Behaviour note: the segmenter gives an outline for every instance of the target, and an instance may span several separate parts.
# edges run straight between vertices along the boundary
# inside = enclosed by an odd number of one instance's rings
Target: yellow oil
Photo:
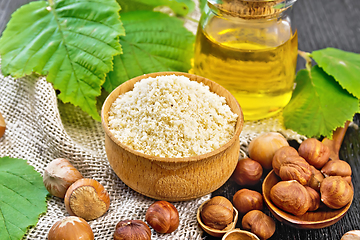
[[[198,30],[195,48],[195,53],[192,72],[210,79],[220,84],[230,91],[236,98],[241,106],[243,111],[245,120],[256,120],[272,116],[281,110],[290,100],[292,93],[296,68],[297,50],[297,31],[293,35],[288,23],[279,21],[261,23],[257,22],[254,26],[249,25],[252,23],[244,23],[246,27],[240,30],[239,26],[226,25],[228,22],[218,18],[213,18],[204,29],[200,26]]]

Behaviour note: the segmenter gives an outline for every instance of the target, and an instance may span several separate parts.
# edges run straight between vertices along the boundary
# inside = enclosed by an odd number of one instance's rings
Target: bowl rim
[[[262,188],[263,195],[264,201],[269,209],[272,213],[278,220],[283,222],[289,225],[303,229],[318,229],[330,226],[337,222],[346,214],[350,207],[354,198],[354,194],[351,200],[348,204],[341,208],[335,210],[341,210],[338,214],[332,217],[321,220],[311,221],[296,219],[295,220],[296,216],[291,217],[291,214],[284,211],[273,204],[265,189],[265,184],[269,178],[275,176],[280,179],[275,173],[272,169],[267,175],[263,181]],[[353,185],[351,182],[351,186],[353,189]]]
[[[218,154],[222,152],[231,146],[237,140],[238,140],[243,127],[244,121],[243,113],[240,105],[234,96],[226,89],[219,84],[207,78],[198,75],[182,72],[170,71],[165,72],[159,72],[144,74],[128,80],[117,87],[108,95],[102,106],[101,111],[101,118],[102,126],[104,130],[106,135],[114,142],[119,146],[125,150],[137,156],[145,158],[153,161],[164,162],[193,162],[208,158]],[[108,122],[105,122],[105,106],[110,100],[113,95],[118,95],[118,91],[126,84],[134,84],[139,81],[146,78],[160,76],[165,76],[168,75],[172,75],[183,76],[187,77],[192,81],[196,81],[197,79],[201,79],[210,83],[217,88],[223,89],[221,91],[227,92],[229,97],[234,101],[239,111],[240,115],[237,112],[238,116],[237,121],[235,125],[235,131],[232,138],[222,146],[210,152],[205,153],[200,155],[193,156],[180,158],[174,158],[162,157],[145,154],[135,150],[120,142],[110,131],[108,126]],[[108,105],[110,109],[110,107],[113,102]],[[227,98],[226,100],[227,104],[229,105]],[[204,83],[205,85],[210,87],[209,85]]]

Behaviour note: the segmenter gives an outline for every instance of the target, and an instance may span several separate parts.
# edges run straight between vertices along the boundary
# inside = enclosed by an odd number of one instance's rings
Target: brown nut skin
[[[263,208],[263,199],[262,195],[258,192],[252,190],[246,189],[241,189],[234,194],[233,199],[233,204],[234,206],[238,211],[241,215],[245,215],[248,212],[252,210],[262,210]]]
[[[233,173],[232,178],[238,185],[243,186],[251,186],[256,184],[260,182],[261,176],[262,178],[263,169],[260,163],[249,158],[245,158],[238,161],[237,165]]]
[[[265,240],[269,238],[275,233],[276,227],[275,221],[270,217],[265,214],[261,211],[257,210],[252,210],[245,215],[242,220],[242,225],[243,229],[251,231],[253,233],[258,236],[261,240]]]
[[[6,128],[6,124],[4,119],[2,115],[1,114],[0,112],[0,138],[4,135]]]
[[[205,225],[215,229],[221,230],[228,226],[233,220],[234,216],[234,211],[232,203],[226,198],[221,196],[215,196],[208,202],[205,205],[202,209],[200,215],[201,215],[201,219],[202,221]]]
[[[281,165],[285,162],[286,162],[286,159],[291,156],[299,156],[299,155],[296,149],[290,146],[283,146],[276,151],[273,158],[272,165],[273,168],[275,173],[278,175],[279,170]]]
[[[289,156],[278,165],[281,166],[277,169],[274,168],[274,173],[278,172],[277,174],[281,179],[285,181],[290,180],[296,180],[303,185],[306,185],[310,179],[312,174],[311,171],[310,165],[303,158],[299,156]]]
[[[339,176],[346,177],[351,176],[352,172],[351,167],[346,161],[340,160],[330,160],[325,164],[321,170],[321,171],[326,177],[329,176]]]
[[[49,231],[48,236],[48,240],[64,240],[62,239],[71,240],[76,240],[80,239],[85,240],[94,240],[94,235],[92,230],[90,226],[84,219],[74,216],[70,216],[62,219],[58,221],[53,225]]]
[[[108,192],[105,189],[100,183],[93,179],[85,178],[78,180],[69,187],[66,193],[64,200],[65,205],[66,209],[70,215],[75,215],[84,219],[88,221],[93,220],[103,215],[109,208],[110,204],[110,200]]]
[[[154,203],[148,208],[148,209],[146,213],[145,219],[150,226],[156,231],[160,233],[170,233],[176,230],[179,225],[179,214],[177,210],[174,205],[166,201],[158,201]]]
[[[335,209],[339,209],[343,207],[349,203],[352,199],[354,194],[353,189],[347,181],[345,180],[340,176],[329,176],[324,179],[321,184],[320,190],[321,200],[324,204],[330,208]]]
[[[312,188],[317,191],[320,191],[320,187],[322,180],[323,182],[324,176],[320,170],[316,169],[314,166],[310,166],[312,174],[310,180],[308,182],[308,186]]]
[[[124,220],[117,223],[113,237],[114,240],[150,240],[151,238],[151,231],[147,224],[144,222],[140,220]]]
[[[287,141],[281,134],[274,132],[267,132],[269,133],[264,133],[260,135],[251,141],[249,145],[248,150],[250,158],[260,163],[264,169],[271,169],[272,167],[272,163],[273,157],[276,151],[280,148],[284,146],[289,146],[289,145]]]
[[[44,171],[43,178],[43,182],[45,186],[49,193],[55,196],[60,198],[64,198],[67,190],[72,184],[83,177],[81,173],[65,158],[57,158],[48,164]]]
[[[320,194],[314,189],[308,186],[305,186],[309,194],[310,198],[310,206],[308,210],[309,211],[316,211],[319,207],[321,202],[320,198]]]
[[[308,138],[301,143],[298,150],[300,156],[304,158],[308,163],[318,169],[321,169],[329,159],[330,155],[330,150],[328,147],[318,140],[314,138]]]
[[[310,196],[306,188],[297,181],[295,180],[288,181],[281,181],[276,184],[271,188],[270,193],[270,197],[273,203],[278,207],[283,210],[293,214],[297,216],[301,216],[307,212],[310,206]]]

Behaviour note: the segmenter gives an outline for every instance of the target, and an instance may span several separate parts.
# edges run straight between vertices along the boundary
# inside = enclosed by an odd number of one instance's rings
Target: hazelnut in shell
[[[274,220],[261,211],[257,210],[252,210],[245,215],[242,220],[242,225],[243,229],[251,231],[253,233],[262,240],[265,240],[271,237],[275,232],[276,228],[276,224]]]
[[[64,200],[65,205],[66,209],[70,215],[75,215],[84,219],[88,221],[93,220],[101,216],[109,209],[110,203],[110,199],[109,195],[104,186],[97,181],[93,179],[85,178],[78,180],[69,187],[66,193]]]
[[[354,194],[353,189],[347,181],[345,180],[340,176],[329,176],[324,179],[321,184],[320,189],[321,200],[324,204],[330,208],[335,209],[339,209],[343,207],[349,203],[352,199]]]
[[[232,203],[226,198],[221,196],[215,196],[208,202],[205,205],[202,209],[200,214],[202,222],[207,226],[216,229],[221,230],[225,228],[231,223],[233,222],[234,216],[234,211]]]
[[[60,198],[64,198],[67,190],[70,186],[72,184],[83,177],[81,173],[65,158],[57,158],[48,164],[44,171],[43,178],[43,182],[45,186],[49,193],[55,196]]]
[[[94,240],[94,235],[92,230],[90,226],[84,219],[74,216],[70,216],[58,221],[53,225],[49,231],[48,236],[48,240],[80,240],[78,239],[87,240]]]
[[[300,156],[304,158],[308,163],[318,169],[321,169],[329,159],[330,155],[330,150],[328,147],[318,140],[314,138],[308,138],[301,143],[298,150]]]
[[[156,231],[160,233],[170,233],[176,230],[179,225],[179,214],[177,210],[174,205],[166,201],[158,201],[150,205],[150,206],[147,211],[146,214],[145,218],[147,223]]]
[[[270,193],[270,198],[273,203],[278,207],[283,210],[293,214],[297,216],[301,216],[307,212],[310,206],[310,196],[306,188],[297,181],[295,180],[291,180],[287,181],[281,181],[276,184],[271,188]]]
[[[124,220],[117,223],[113,237],[114,240],[150,240],[151,238],[151,231],[147,224],[144,222],[140,220]]]
[[[6,124],[4,119],[2,115],[1,114],[0,112],[0,138],[4,135],[6,127]]]
[[[342,237],[340,240],[360,240],[360,230],[353,230],[346,232]]]
[[[259,192],[247,189],[241,189],[234,194],[233,199],[233,204],[240,214],[243,215],[252,210],[262,210],[263,208],[263,199],[262,194],[259,193]]]
[[[261,176],[262,178],[263,169],[260,163],[249,158],[245,158],[238,161],[237,165],[233,173],[232,177],[237,184],[241,186],[251,186],[256,184],[260,182]]]
[[[289,146],[289,145],[286,139],[280,133],[274,132],[267,132],[269,133],[264,133],[258,136],[251,141],[249,145],[248,150],[250,158],[260,163],[264,169],[271,169],[272,167],[272,162],[275,152],[280,148],[284,146]]]

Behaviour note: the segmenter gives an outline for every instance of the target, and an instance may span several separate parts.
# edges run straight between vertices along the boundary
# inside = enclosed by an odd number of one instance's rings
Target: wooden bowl
[[[238,219],[238,212],[236,208],[234,207],[233,206],[234,211],[234,215],[233,222],[231,223],[225,228],[221,230],[215,229],[208,226],[203,223],[201,219],[201,212],[206,203],[210,201],[212,199],[209,199],[201,204],[198,209],[196,217],[199,224],[202,229],[207,233],[212,236],[217,237],[221,237],[228,232],[234,229],[235,229],[236,224]]]
[[[307,212],[301,216],[296,216],[286,212],[280,209],[275,205],[272,202],[270,198],[270,191],[272,187],[281,180],[275,173],[272,169],[266,177],[263,182],[262,188],[264,200],[269,209],[275,217],[275,218],[284,223],[293,227],[301,229],[318,229],[330,226],[334,224],[340,220],[346,213],[350,207],[353,199],[345,206],[340,209],[331,209],[323,205],[317,210],[313,212]]]
[[[226,233],[222,238],[222,240],[260,240],[256,235],[248,231],[238,229],[234,229]]]
[[[244,123],[242,111],[238,102],[231,93],[218,84],[212,81],[202,77],[190,74],[177,72],[162,72],[143,75],[132,79],[119,86],[108,96],[103,105],[101,114],[102,122],[102,126],[105,132],[105,147],[108,160],[111,166],[120,179],[128,186],[134,190],[142,194],[155,199],[171,201],[181,201],[193,199],[210,193],[217,189],[229,179],[237,164],[240,149],[239,136]],[[108,113],[111,105],[119,95],[132,90],[135,83],[145,78],[172,74],[185,76],[194,81],[201,82],[208,86],[211,91],[226,98],[227,103],[233,112],[238,115],[234,136],[225,144],[219,148],[211,152],[201,155],[183,158],[169,158],[152,156],[138,152],[123,144],[110,132],[108,125]]]

